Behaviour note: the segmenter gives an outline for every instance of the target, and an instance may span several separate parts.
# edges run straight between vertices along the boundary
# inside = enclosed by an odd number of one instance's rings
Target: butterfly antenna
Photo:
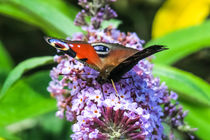
[[[116,89],[116,87],[113,80],[111,79],[112,84],[115,91],[118,97],[119,97],[119,95]]]

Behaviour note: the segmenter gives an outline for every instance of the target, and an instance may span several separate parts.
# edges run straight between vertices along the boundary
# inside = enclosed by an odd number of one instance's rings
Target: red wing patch
[[[90,65],[94,65],[100,69],[101,67],[101,61],[98,55],[94,49],[91,45],[92,44],[83,43],[85,44],[81,43],[68,43],[68,45],[75,53],[76,51],[76,55],[75,59],[83,60],[87,59],[86,60],[85,62]]]

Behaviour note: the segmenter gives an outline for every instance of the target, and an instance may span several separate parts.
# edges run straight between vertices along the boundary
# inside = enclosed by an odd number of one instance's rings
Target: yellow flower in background
[[[203,21],[208,17],[210,9],[210,0],[166,0],[166,1],[158,11],[155,16],[153,23],[152,32],[152,37],[155,38],[162,36],[166,34],[175,30],[191,26],[202,23],[202,21]]]
[[[0,140],[6,140],[4,138],[0,137]]]

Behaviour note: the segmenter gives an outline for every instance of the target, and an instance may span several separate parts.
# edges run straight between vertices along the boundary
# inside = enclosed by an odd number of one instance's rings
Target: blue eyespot
[[[61,40],[52,38],[48,38],[47,41],[49,44],[60,50],[64,50],[64,51],[69,49],[69,47],[67,43]]]
[[[57,39],[48,39],[48,41],[50,44],[53,43],[58,43],[62,44],[65,43]]]
[[[93,46],[95,50],[95,51],[100,52],[109,52],[110,49],[108,47],[101,45],[95,45],[97,46]]]

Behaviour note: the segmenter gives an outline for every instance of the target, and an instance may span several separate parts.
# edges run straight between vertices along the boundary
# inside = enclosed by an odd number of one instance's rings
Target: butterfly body
[[[86,65],[100,72],[96,80],[100,83],[104,84],[102,83],[110,82],[111,78],[114,81],[119,81],[123,75],[127,72],[141,60],[153,54],[166,49],[164,46],[156,45],[147,48],[141,51],[135,49],[124,47],[123,45],[117,44],[100,42],[90,43],[85,42],[81,41],[70,41],[46,37],[45,40],[52,46],[59,50],[60,50],[74,58]]]

